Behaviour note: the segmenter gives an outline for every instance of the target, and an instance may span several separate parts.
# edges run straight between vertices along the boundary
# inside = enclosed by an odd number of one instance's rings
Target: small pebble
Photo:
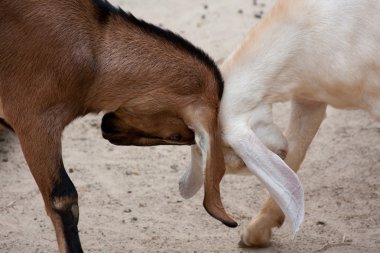
[[[73,168],[69,168],[69,173],[73,173],[74,171],[74,169]]]
[[[239,9],[238,12],[239,14],[243,14],[243,10],[241,9]]]
[[[172,170],[177,172],[178,170],[178,165],[176,164],[171,165],[170,167]]]
[[[137,217],[134,217],[130,220],[135,221],[139,220],[138,219]]]
[[[325,226],[326,224],[326,223],[322,221],[318,221],[316,224],[321,226]]]

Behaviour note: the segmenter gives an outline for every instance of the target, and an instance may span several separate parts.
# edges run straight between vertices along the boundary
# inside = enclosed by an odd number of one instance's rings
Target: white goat
[[[308,148],[325,116],[326,104],[339,108],[366,110],[378,120],[380,117],[380,0],[278,0],[269,14],[251,31],[243,42],[221,67],[225,80],[225,90],[222,100],[220,116],[225,144],[233,148],[226,152],[225,160],[231,174],[246,170],[241,157],[250,171],[256,165],[249,159],[256,155],[254,148],[259,143],[254,139],[255,134],[269,149],[280,155],[287,155],[285,161],[294,171],[298,170]],[[284,215],[273,200],[269,199],[264,205],[256,218],[252,220],[242,235],[242,241],[247,245],[265,245],[270,241],[272,228],[283,224]],[[272,103],[292,100],[291,118],[285,138],[272,120]],[[246,150],[253,150],[248,154]]]

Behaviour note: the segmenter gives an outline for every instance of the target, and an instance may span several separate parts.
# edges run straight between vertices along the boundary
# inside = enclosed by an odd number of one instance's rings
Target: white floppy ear
[[[191,147],[191,162],[190,166],[185,172],[182,176],[179,182],[179,187],[180,193],[183,198],[188,199],[194,196],[199,190],[203,184],[204,181],[203,176],[203,169],[204,165],[202,165],[203,162],[201,152],[196,144]]]
[[[291,223],[293,232],[296,233],[303,221],[304,215],[304,194],[303,189],[298,177],[286,164],[281,158],[267,148],[259,139],[251,129],[242,127],[238,130],[225,137],[238,156],[243,160],[249,170],[257,176],[283,211],[285,215]]]

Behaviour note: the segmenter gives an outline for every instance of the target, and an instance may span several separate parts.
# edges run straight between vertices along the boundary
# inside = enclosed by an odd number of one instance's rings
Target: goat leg
[[[55,228],[60,253],[83,252],[79,238],[77,225],[79,216],[78,199],[78,195],[74,185],[65,171],[62,160],[61,151],[61,136],[62,130],[58,129],[52,129],[52,126],[42,122],[41,119],[35,119],[28,122],[40,122],[38,126],[34,123],[26,129],[15,125],[14,128],[20,140],[23,152],[32,174],[39,188],[44,200],[47,214],[49,215]]]
[[[325,116],[326,104],[317,102],[309,101],[301,99],[296,99],[292,101],[291,117],[286,134],[286,138],[288,142],[288,153],[285,161],[296,173],[304,159],[307,150]],[[267,246],[271,239],[272,231],[272,227],[279,227],[283,224],[285,217],[281,209],[272,198],[269,198],[261,208],[259,214],[251,221],[242,235],[242,242],[248,246]]]

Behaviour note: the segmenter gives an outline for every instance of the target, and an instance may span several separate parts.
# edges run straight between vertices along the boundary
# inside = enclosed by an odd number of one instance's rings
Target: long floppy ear
[[[205,177],[204,186],[205,192],[203,205],[208,213],[213,217],[219,220],[228,227],[236,227],[237,223],[226,213],[221,200],[219,185],[224,175],[225,171],[224,157],[222,151],[221,135],[219,130],[218,121],[218,114],[217,109],[205,107],[190,107],[185,113],[185,123],[195,132],[195,137],[196,147],[192,147],[192,166],[189,171],[188,176],[183,176],[190,181],[184,183],[186,187],[185,196],[189,196],[198,190],[200,181],[198,177],[205,170]]]
[[[293,232],[296,233],[303,221],[304,217],[304,194],[302,186],[297,175],[286,164],[281,158],[269,150],[259,139],[251,129],[240,127],[230,135],[225,137],[238,156],[244,161],[250,171],[258,177],[285,214],[291,224]]]
[[[203,167],[202,156],[201,151],[197,145],[193,145],[191,148],[191,164],[190,166],[185,172],[182,176],[179,183],[179,187],[180,193],[183,198],[188,199],[194,196],[199,190],[203,184],[204,183],[203,174]]]

